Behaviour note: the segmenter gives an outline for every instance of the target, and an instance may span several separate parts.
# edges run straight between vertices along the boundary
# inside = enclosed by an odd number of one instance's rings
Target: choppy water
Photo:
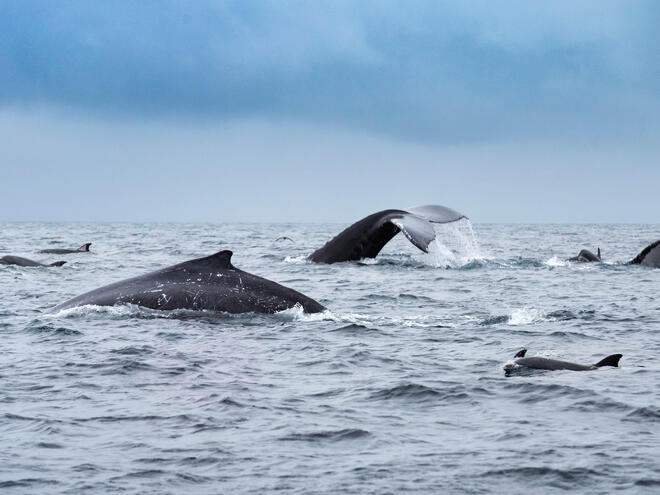
[[[660,365],[660,270],[620,265],[660,236],[660,226],[630,225],[576,226],[476,225],[477,246],[466,226],[441,229],[444,244],[425,256],[398,236],[374,262],[309,265],[303,258],[339,231],[343,225],[271,224],[1,224],[0,255],[15,254],[48,261],[69,260],[63,268],[26,268],[0,266],[0,487],[3,493],[262,493],[278,490],[290,493],[466,493],[552,491],[657,493],[660,488]],[[327,314],[307,316],[294,310],[272,316],[150,312],[134,308],[84,309],[53,316],[43,312],[70,297],[110,282],[221,250],[234,250],[234,265],[299,290],[330,308]],[[538,354],[589,364],[617,351],[623,354],[620,367],[587,372],[558,371],[506,377],[502,368],[522,346]],[[560,261],[586,248],[602,247],[606,264],[571,264]],[[57,245],[73,247],[93,241],[90,255],[38,255],[36,250]],[[273,241],[284,234],[297,242]]]

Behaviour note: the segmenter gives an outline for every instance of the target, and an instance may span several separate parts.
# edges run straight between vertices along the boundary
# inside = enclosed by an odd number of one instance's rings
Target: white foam
[[[561,259],[556,256],[553,256],[553,257],[546,261],[545,263],[547,266],[556,267],[566,266],[569,265],[569,262]]]
[[[522,325],[526,325],[543,319],[542,314],[539,310],[527,308],[520,308],[515,310],[514,310],[509,318],[508,324],[514,326]]]
[[[304,264],[308,262],[307,256],[305,255],[300,255],[298,256],[286,256],[284,260],[285,263],[300,264]]]
[[[311,321],[334,320],[334,315],[328,310],[317,313],[305,313],[302,305],[298,303],[292,307],[275,313],[275,316],[281,318],[292,321]]]

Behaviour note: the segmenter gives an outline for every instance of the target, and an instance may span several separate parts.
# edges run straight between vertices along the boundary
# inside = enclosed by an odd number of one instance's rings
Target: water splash
[[[435,240],[430,244],[428,255],[423,255],[426,261],[437,267],[446,267],[455,268],[462,267],[476,261],[482,261],[486,259],[478,243],[473,227],[472,223],[469,219],[465,218],[455,222],[444,224],[433,224],[436,235]]]
[[[544,319],[542,314],[540,310],[528,308],[520,308],[514,310],[509,318],[508,324],[513,326],[522,325],[527,325],[534,322],[538,321],[542,321]]]

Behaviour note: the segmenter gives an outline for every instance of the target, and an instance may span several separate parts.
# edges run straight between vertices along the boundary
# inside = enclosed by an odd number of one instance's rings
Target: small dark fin
[[[281,236],[274,240],[277,241],[283,241],[287,240],[291,242],[295,242],[294,240],[289,237],[285,236]]]
[[[599,246],[597,249],[597,257],[600,261],[601,259],[601,251]]]
[[[594,366],[598,367],[607,366],[618,367],[618,363],[622,356],[622,354],[615,354],[608,356],[599,362]]]
[[[59,261],[52,263],[47,266],[54,267],[58,267],[63,265],[67,262],[65,261]]]
[[[527,351],[527,349],[523,349],[517,353],[514,357],[515,358],[521,358],[525,357],[525,355]]]
[[[88,252],[91,250],[89,249],[92,243],[85,243],[87,244],[83,244],[80,248],[79,246],[78,251],[83,252]]]
[[[228,268],[232,267],[231,263],[231,259],[233,252],[229,250],[223,250],[208,257],[207,259],[213,260],[214,264],[222,268]]]

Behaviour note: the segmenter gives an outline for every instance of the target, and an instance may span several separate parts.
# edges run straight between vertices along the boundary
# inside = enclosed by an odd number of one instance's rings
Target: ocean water
[[[622,264],[660,236],[660,225],[474,225],[438,226],[439,241],[427,256],[398,235],[375,260],[327,265],[308,264],[304,258],[345,226],[326,224],[107,224],[1,223],[0,255],[14,254],[47,261],[68,260],[62,268],[0,267],[0,492],[5,493],[317,493],[578,493],[660,492],[660,270]],[[307,316],[295,309],[274,315],[232,315],[184,311],[165,313],[131,307],[78,309],[53,315],[45,310],[88,289],[224,249],[232,249],[235,266],[299,290],[330,308],[325,314]],[[619,367],[586,372],[558,371],[504,375],[503,367],[521,347],[529,353],[590,364],[611,353],[623,353]],[[579,264],[562,261],[583,249],[601,247],[605,264]],[[43,247],[74,247],[93,241],[92,254],[37,255]]]

